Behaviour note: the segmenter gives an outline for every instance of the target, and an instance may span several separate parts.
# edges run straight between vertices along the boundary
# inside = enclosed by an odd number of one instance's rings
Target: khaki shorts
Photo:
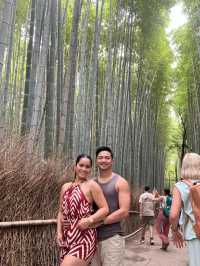
[[[154,216],[142,216],[142,223],[144,223],[146,225],[154,225],[155,221],[155,220]]]
[[[124,264],[125,245],[125,241],[123,237],[117,234],[118,235],[116,235],[105,240],[101,241],[98,242],[97,251],[93,259],[92,258],[91,266],[123,266]]]

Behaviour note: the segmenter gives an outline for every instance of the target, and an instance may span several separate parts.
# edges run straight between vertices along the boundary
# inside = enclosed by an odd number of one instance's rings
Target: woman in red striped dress
[[[62,187],[60,195],[60,204],[57,222],[57,241],[60,247],[60,254],[61,266],[87,266],[96,252],[96,229],[92,228],[92,224],[103,220],[108,213],[108,207],[102,191],[99,185],[94,181],[88,178],[91,172],[92,166],[92,160],[90,156],[82,154],[77,157],[75,168],[75,177],[73,182],[66,183]],[[94,214],[92,206],[92,202],[95,202],[99,209]]]

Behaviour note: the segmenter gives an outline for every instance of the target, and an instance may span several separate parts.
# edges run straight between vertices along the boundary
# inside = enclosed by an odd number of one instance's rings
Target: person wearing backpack
[[[189,266],[200,266],[200,260],[199,256],[200,248],[200,156],[195,153],[186,153],[184,157],[182,162],[181,173],[181,180],[175,184],[173,191],[173,200],[170,215],[170,221],[173,239],[174,244],[179,248],[182,248],[184,245],[184,240],[186,240],[188,244],[189,262]],[[179,228],[181,224],[183,230],[183,234],[181,233]]]
[[[169,236],[168,238],[169,232],[169,215],[171,207],[172,201],[172,197],[170,193],[170,189],[166,188],[164,190],[164,196],[159,196],[158,195],[157,200],[160,201],[160,208],[156,221],[156,230],[160,239],[161,239],[162,243],[162,245],[161,250],[166,251],[169,245]]]
[[[150,188],[149,186],[145,186],[144,191],[140,196],[139,200],[140,210],[140,219],[143,225],[144,225],[142,230],[140,243],[143,244],[145,243],[145,237],[146,227],[148,227],[149,231],[150,241],[150,245],[154,245],[153,233],[154,219],[155,214],[154,213],[155,206],[154,195],[150,192]]]

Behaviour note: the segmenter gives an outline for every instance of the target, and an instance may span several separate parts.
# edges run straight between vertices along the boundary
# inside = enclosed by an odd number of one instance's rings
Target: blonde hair
[[[181,173],[181,178],[184,179],[200,179],[200,156],[196,153],[186,153],[184,157],[182,162]]]

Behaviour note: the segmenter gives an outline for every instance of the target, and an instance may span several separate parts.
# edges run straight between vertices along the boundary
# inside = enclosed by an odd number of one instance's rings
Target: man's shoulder
[[[139,199],[141,200],[146,197],[146,192],[144,192],[141,194],[140,195]]]
[[[147,193],[150,198],[154,198],[154,197],[153,193],[149,192]]]
[[[153,194],[148,192],[145,192],[140,195],[140,199],[144,199],[153,200],[154,198]]]
[[[140,198],[144,197],[146,193],[147,192],[144,192],[140,194]]]
[[[128,182],[125,178],[120,175],[116,174],[117,175],[117,179],[116,184],[115,186],[117,191],[125,191],[130,192],[130,187]]]
[[[117,181],[118,183],[123,182],[128,183],[126,179],[119,174],[114,172],[113,171],[113,176],[117,177]]]

